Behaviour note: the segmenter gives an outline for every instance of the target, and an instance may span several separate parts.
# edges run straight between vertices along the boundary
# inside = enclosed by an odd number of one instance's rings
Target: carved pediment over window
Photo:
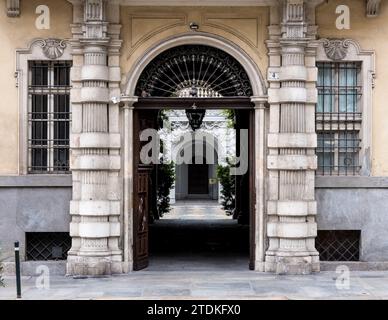
[[[56,59],[60,58],[63,54],[67,46],[65,40],[55,39],[50,38],[52,39],[44,39],[40,40],[40,45],[42,48],[44,55],[48,58],[53,60]]]
[[[7,16],[10,17],[18,17],[20,14],[20,0],[7,0]]]
[[[367,17],[377,17],[379,13],[380,9],[380,6],[381,0],[367,0],[367,6],[366,13]]]
[[[342,60],[347,56],[349,45],[349,40],[347,39],[325,39],[323,45],[326,54],[328,58],[335,61]]]

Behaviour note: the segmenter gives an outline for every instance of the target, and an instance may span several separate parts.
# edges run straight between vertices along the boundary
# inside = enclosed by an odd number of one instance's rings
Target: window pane
[[[66,62],[59,62],[61,63],[56,63],[54,66],[54,85],[57,86],[69,86],[70,84],[70,64]]]
[[[345,64],[343,63],[339,65],[339,84],[340,88],[339,101],[339,112],[357,112],[357,105],[356,107],[357,100],[357,65],[353,63],[349,63]]]
[[[69,149],[67,148],[55,148],[54,151],[54,171],[68,171],[69,169]]]
[[[318,133],[318,146],[317,150],[318,162],[318,172],[321,174],[330,174],[334,170],[335,148],[335,143],[334,134],[330,133]]]
[[[358,169],[359,163],[358,157],[359,147],[359,142],[358,133],[354,132],[343,132],[339,134],[339,169],[341,173],[345,173],[358,172],[359,168]]]
[[[31,109],[31,118],[34,119],[47,119],[48,115],[47,113],[48,109],[48,96],[46,95],[39,95],[33,94],[31,97],[32,104]]]
[[[47,121],[37,121],[33,120],[31,124],[31,132],[32,130],[31,143],[33,145],[39,145],[43,146],[47,145]]]
[[[318,71],[318,79],[317,83],[318,91],[318,95],[317,112],[339,112],[344,113],[348,112],[352,113],[358,111],[358,97],[359,93],[358,80],[358,76],[361,66],[359,63],[348,62],[350,63],[317,63]]]
[[[54,145],[67,145],[69,142],[69,122],[61,121],[55,121],[54,124]]]
[[[318,144],[317,148],[318,164],[318,174],[341,175],[354,175],[358,174],[360,170],[359,159],[360,143],[358,130],[361,126],[361,117],[356,114],[359,110],[360,95],[362,91],[359,82],[359,74],[361,70],[361,63],[357,62],[328,62],[323,63],[317,63],[318,71],[318,79],[317,83],[318,95],[316,126],[317,130],[323,131],[318,133]],[[328,113],[330,114],[324,115],[317,113]]]
[[[48,67],[49,67],[48,63],[40,62],[32,62],[30,63],[31,73],[31,86],[48,86]]]
[[[333,82],[335,79],[333,75],[333,69],[332,64],[328,63],[322,63],[318,65],[318,97],[317,112],[333,112],[334,100],[335,95],[333,90],[334,84]]]
[[[69,95],[67,94],[63,94],[61,95],[54,95],[54,119],[69,119],[70,103]]]
[[[31,151],[31,166],[33,171],[45,171],[47,168],[47,149],[45,148],[32,148]]]
[[[69,95],[70,87],[70,72],[71,62],[54,62],[29,62],[30,70],[29,94],[30,98],[29,115],[29,148],[30,164],[29,171],[35,173],[42,173],[65,172],[69,172],[69,146],[70,124],[70,99]]]

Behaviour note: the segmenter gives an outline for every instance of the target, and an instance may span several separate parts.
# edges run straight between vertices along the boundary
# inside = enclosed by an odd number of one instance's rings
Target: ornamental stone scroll
[[[49,59],[54,60],[60,58],[63,54],[67,46],[65,40],[50,38],[48,39],[41,39],[39,45],[40,45],[45,56]]]
[[[327,57],[332,60],[336,61],[345,59],[348,53],[349,45],[349,40],[347,39],[325,39],[323,43],[323,46]]]

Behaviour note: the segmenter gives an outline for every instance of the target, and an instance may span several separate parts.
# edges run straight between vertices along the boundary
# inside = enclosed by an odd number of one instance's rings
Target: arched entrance
[[[124,259],[128,264],[128,269],[141,269],[147,266],[148,247],[147,242],[148,234],[147,223],[148,212],[152,206],[152,172],[151,167],[143,164],[139,156],[142,145],[137,139],[140,131],[151,128],[156,128],[156,113],[163,108],[201,110],[219,108],[239,110],[242,115],[241,128],[249,129],[247,139],[249,146],[247,173],[241,176],[241,188],[245,190],[246,199],[237,201],[241,206],[240,210],[245,210],[250,218],[251,236],[251,268],[261,269],[260,263],[264,261],[264,107],[265,98],[263,82],[259,70],[246,54],[225,40],[202,34],[190,34],[165,41],[151,50],[139,60],[129,77],[126,89],[127,96],[121,98],[127,103],[124,109],[124,189]],[[256,148],[261,142],[262,148]]]

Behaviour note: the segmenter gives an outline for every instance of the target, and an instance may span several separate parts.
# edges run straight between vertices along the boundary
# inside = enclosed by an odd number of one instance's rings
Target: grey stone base
[[[387,271],[388,269],[388,261],[376,262],[329,262],[321,261],[320,263],[321,271],[335,271],[338,267],[343,266],[344,266],[348,267],[350,271]]]
[[[283,275],[304,275],[309,274],[320,271],[320,264],[317,256],[307,256],[306,257],[300,256],[267,256],[265,264],[265,272],[269,272],[278,274]]]
[[[123,263],[120,261],[114,261],[109,257],[89,257],[69,256],[66,267],[66,274],[73,276],[101,276],[106,275],[119,274],[123,273]]]
[[[21,272],[22,276],[36,276],[41,274],[40,269],[42,265],[48,268],[50,275],[58,275],[58,276],[66,274],[66,261],[25,261],[21,263]],[[15,275],[15,262],[2,262],[4,269],[4,276],[11,276]]]

